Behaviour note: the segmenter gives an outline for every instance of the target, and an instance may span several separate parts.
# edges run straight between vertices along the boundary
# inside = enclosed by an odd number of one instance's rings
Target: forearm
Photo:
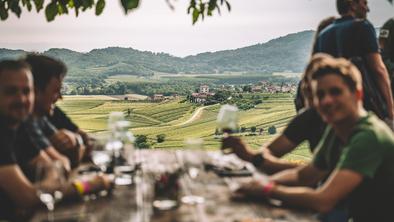
[[[299,166],[296,168],[291,169],[280,172],[276,174],[272,175],[270,179],[275,182],[282,185],[295,186],[307,186],[311,187],[316,186],[319,181],[326,177],[327,173],[328,172],[320,170],[317,168],[313,166],[315,165],[309,164],[307,165]]]
[[[292,186],[300,185],[297,169],[288,169],[275,174],[271,176],[270,175],[270,180],[275,182],[276,184]]]
[[[387,104],[387,108],[389,117],[391,119],[393,119],[393,111],[394,113],[393,106],[393,97],[392,93],[390,80],[386,70],[385,70],[383,66],[377,73],[378,73],[377,78],[378,84],[380,87],[381,92],[384,97]]]
[[[36,190],[33,184],[28,180],[20,169],[17,165],[10,165],[8,166],[0,167],[0,189],[4,191],[9,196],[16,207],[24,209],[30,208],[35,206],[39,204],[40,202],[38,198]]]
[[[367,56],[367,61],[369,66],[376,75],[376,79],[379,86],[381,92],[386,102],[388,113],[388,117],[393,120],[394,111],[393,104],[393,100],[390,81],[387,70],[384,64],[380,55],[380,54],[376,53],[372,53]]]
[[[260,169],[269,174],[274,174],[279,172],[284,171],[298,167],[299,165],[295,163],[292,163],[288,161],[277,158],[269,154],[267,156],[266,152],[264,155],[264,159],[265,159]]]
[[[330,211],[334,206],[335,202],[331,201],[328,197],[324,197],[319,191],[311,188],[305,187],[288,187],[277,185],[272,189],[270,196],[277,199],[281,200],[290,205],[299,207],[303,207],[317,211],[323,213]]]

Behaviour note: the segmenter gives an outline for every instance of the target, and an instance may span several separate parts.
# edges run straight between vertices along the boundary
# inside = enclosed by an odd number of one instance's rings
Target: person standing
[[[327,53],[335,57],[343,57],[347,59],[354,57],[361,57],[365,59],[366,65],[371,72],[367,74],[373,74],[378,86],[375,90],[380,92],[386,103],[387,114],[388,115],[380,118],[386,118],[391,121],[393,120],[394,116],[393,99],[391,85],[387,71],[381,57],[374,27],[372,25],[366,18],[369,11],[367,0],[336,0],[337,10],[340,15],[340,18],[336,19],[333,23],[321,31],[317,38],[313,49],[313,53],[319,53],[317,52]]]

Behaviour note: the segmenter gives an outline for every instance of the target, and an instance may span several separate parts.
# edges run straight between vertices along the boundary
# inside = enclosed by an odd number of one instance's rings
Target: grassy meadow
[[[120,111],[124,113],[127,120],[131,121],[131,130],[135,136],[141,134],[147,135],[150,142],[153,148],[164,148],[168,149],[181,148],[185,138],[194,138],[199,137],[204,139],[204,146],[208,149],[219,149],[220,145],[220,139],[214,136],[216,125],[215,119],[221,105],[213,105],[204,107],[202,111],[191,121],[186,122],[200,106],[186,102],[182,102],[182,99],[156,103],[141,101],[127,101],[121,100],[107,96],[65,96],[64,100],[58,102],[58,104],[83,130],[98,135],[107,133],[107,121],[109,113],[115,111]],[[288,123],[295,114],[292,95],[288,94],[263,94],[264,99],[263,103],[258,105],[253,109],[245,111],[240,111],[239,116],[240,118],[239,125],[248,128],[247,132],[239,134],[252,148],[257,149],[260,145],[268,142],[278,135]],[[303,144],[292,153],[287,156],[288,159],[298,161],[304,161],[309,159],[311,155],[309,152],[306,144]],[[264,128],[263,135],[252,135],[249,128],[253,126],[260,128]],[[267,128],[274,125],[277,129],[277,135],[268,135]],[[167,139],[162,143],[156,143],[156,136],[160,134],[165,134]],[[131,115],[127,116],[127,109],[131,109]]]

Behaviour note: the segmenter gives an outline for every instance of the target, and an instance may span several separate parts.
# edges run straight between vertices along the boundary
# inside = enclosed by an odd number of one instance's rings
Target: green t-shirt
[[[327,129],[320,144],[315,153],[313,163],[317,167],[325,170],[340,169],[348,169],[358,173],[364,176],[364,180],[349,196],[349,210],[355,222],[362,221],[394,221],[394,137],[393,133],[386,125],[373,114],[369,113],[366,117],[361,118],[356,125],[347,143],[340,146],[330,146],[335,139],[334,131],[330,128]]]

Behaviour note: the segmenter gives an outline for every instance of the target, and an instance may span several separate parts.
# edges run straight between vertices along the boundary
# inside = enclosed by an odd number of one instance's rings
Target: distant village
[[[217,87],[211,89],[210,86],[204,84],[199,86],[198,92],[195,92],[190,95],[190,101],[194,103],[205,103],[209,97],[215,96],[215,92],[222,91],[232,92],[237,93],[269,93],[273,94],[278,93],[295,93],[297,89],[297,84],[284,83],[278,84],[274,84],[270,82],[266,81],[261,81],[256,84],[240,85],[221,85]],[[149,100],[156,102],[175,99],[179,98],[178,94],[174,94],[169,96],[165,96],[162,94],[155,94],[151,96],[150,95]]]

